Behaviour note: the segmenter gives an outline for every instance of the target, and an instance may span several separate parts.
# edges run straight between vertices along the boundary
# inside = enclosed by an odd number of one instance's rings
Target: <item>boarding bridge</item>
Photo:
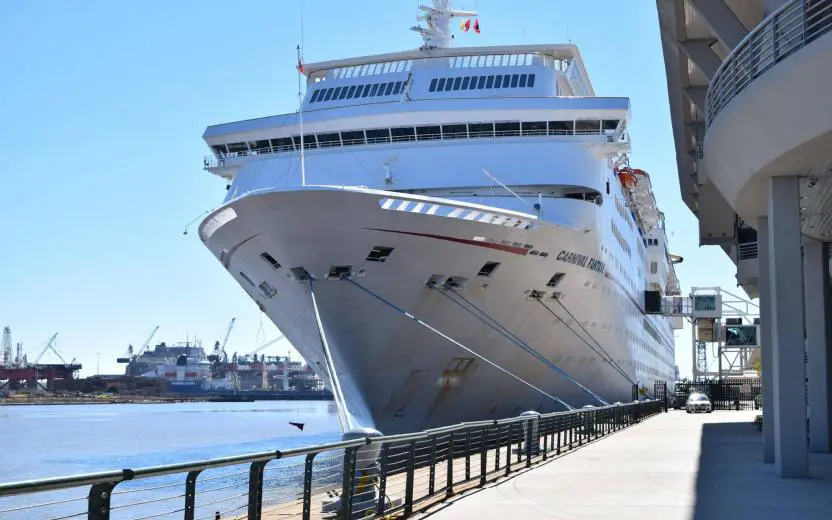
[[[757,305],[743,298],[717,287],[693,288],[688,296],[666,296],[657,291],[645,291],[645,313],[664,315],[677,322],[680,326],[673,325],[674,329],[680,329],[683,321],[687,320],[691,325],[693,349],[693,380],[698,381],[731,377],[758,377],[760,353],[759,309]],[[717,360],[717,366],[712,368],[708,356],[709,351]]]

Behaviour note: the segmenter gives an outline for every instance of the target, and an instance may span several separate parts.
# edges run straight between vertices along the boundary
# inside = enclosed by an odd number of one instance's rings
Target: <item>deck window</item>
[[[488,76],[486,79],[486,84],[485,88],[488,89],[494,88],[494,80],[495,80],[494,76]]]
[[[415,131],[414,127],[401,127],[399,128],[392,128],[391,131],[392,136],[392,140],[396,142],[407,141],[411,141],[415,140]]]
[[[321,148],[327,148],[340,145],[340,133],[328,133],[326,134],[317,134],[318,143]]]
[[[395,84],[392,82],[388,83],[387,84],[386,89],[384,95],[386,96],[391,94]]]
[[[453,124],[449,125],[442,125],[442,130],[444,139],[461,139],[467,138],[467,125],[463,124]]]
[[[357,145],[362,145],[367,143],[364,136],[364,131],[350,131],[341,133],[342,143],[344,146]]]
[[[445,86],[446,78],[439,78],[436,89],[436,91],[443,91]]]
[[[437,79],[439,78],[433,78],[431,81],[429,88],[429,92],[435,92],[436,90],[437,84],[439,80]]]
[[[459,90],[461,84],[462,78],[460,77],[456,77],[455,79],[454,77],[453,85],[452,89],[455,91]]]
[[[535,79],[535,74],[529,74],[528,76],[527,87],[530,88],[534,87]]]
[[[477,89],[480,90],[486,87],[485,86],[485,85],[487,77],[485,76],[479,76],[478,78]]]
[[[376,129],[372,130],[366,130],[367,143],[371,143],[390,142],[390,133],[389,129]]]
[[[502,136],[520,136],[520,122],[499,122],[495,124],[495,135],[499,137]]]
[[[620,121],[618,120],[602,120],[602,130],[611,132],[615,131],[618,127]]]
[[[522,131],[523,135],[547,135],[547,123],[544,121],[540,121],[538,122],[522,122]]]
[[[494,123],[468,123],[469,137],[472,138],[482,138],[484,137],[489,138],[494,136]]]
[[[549,121],[548,126],[548,135],[571,135],[574,130],[574,121]]]
[[[421,141],[428,140],[436,140],[441,139],[441,130],[440,126],[420,126],[416,128],[417,140]]]
[[[317,98],[318,98],[322,91],[322,89],[316,89],[313,93],[312,97],[310,99],[310,103],[316,102]]]
[[[576,120],[575,123],[575,130],[576,134],[586,134],[595,133],[599,132],[600,128],[600,120]]]

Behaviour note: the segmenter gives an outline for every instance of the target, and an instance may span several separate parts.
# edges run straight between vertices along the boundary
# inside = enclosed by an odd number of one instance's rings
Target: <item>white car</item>
[[[686,413],[694,413],[702,411],[709,413],[713,411],[711,402],[707,395],[700,393],[692,393],[688,398],[686,404]]]

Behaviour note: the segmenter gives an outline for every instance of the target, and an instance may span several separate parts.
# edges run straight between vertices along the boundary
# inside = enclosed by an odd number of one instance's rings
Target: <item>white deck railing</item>
[[[784,5],[764,20],[746,36],[724,61],[710,82],[706,97],[707,123],[708,127],[724,107],[754,80],[778,63],[832,29],[832,0],[792,0]]]

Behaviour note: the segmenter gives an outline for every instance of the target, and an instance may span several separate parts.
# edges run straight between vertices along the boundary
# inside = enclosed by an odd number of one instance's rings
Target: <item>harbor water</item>
[[[91,405],[0,406],[0,442],[4,458],[0,467],[0,482],[6,482],[126,468],[138,468],[318,444],[338,440],[341,434],[334,402],[306,401],[267,401],[247,403],[103,404]],[[170,488],[144,492],[138,499],[145,501],[181,493],[184,488],[184,475],[172,475],[148,481],[123,483],[117,490],[171,484]],[[0,511],[41,501],[45,497],[22,496],[0,498]],[[86,505],[80,501],[70,507],[50,508],[44,519],[77,512]],[[50,500],[84,496],[87,489],[48,494]],[[181,508],[181,501],[171,499],[176,503],[161,504],[151,509],[156,514]],[[2,519],[33,518],[30,511],[0,513]],[[223,482],[232,496],[236,494],[234,482]],[[247,469],[235,466],[218,472],[232,473]],[[244,492],[248,476],[243,474],[238,483]],[[302,432],[289,422],[304,423]]]

